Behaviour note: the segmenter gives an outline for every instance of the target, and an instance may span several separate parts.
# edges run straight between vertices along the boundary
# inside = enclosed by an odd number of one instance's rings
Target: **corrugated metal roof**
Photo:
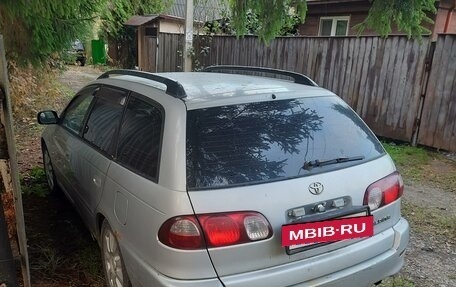
[[[133,15],[125,24],[125,25],[132,26],[140,26],[159,17],[158,15],[143,16],[137,15]]]

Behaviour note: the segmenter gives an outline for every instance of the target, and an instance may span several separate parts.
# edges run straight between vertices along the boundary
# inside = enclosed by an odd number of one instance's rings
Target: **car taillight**
[[[189,215],[190,216],[180,216],[172,218],[166,221],[161,227],[159,231],[158,235],[159,241],[168,246],[180,249],[187,249],[187,250],[204,248],[204,243],[200,229],[197,219],[193,216]]]
[[[272,237],[272,229],[269,223],[264,216],[256,212],[249,212],[239,212],[219,213],[196,215],[197,219],[193,216],[181,216],[170,219],[163,224],[159,231],[159,240],[166,245],[180,249],[200,249],[205,247],[204,242],[208,248],[235,245],[266,239]],[[201,235],[204,234],[204,239]]]
[[[364,205],[369,205],[371,211],[372,211],[380,207],[391,203],[395,201],[401,197],[403,193],[403,187],[404,189],[402,178],[398,172],[394,172],[386,177],[381,179],[376,182],[372,183],[367,189],[365,193],[364,200]]]

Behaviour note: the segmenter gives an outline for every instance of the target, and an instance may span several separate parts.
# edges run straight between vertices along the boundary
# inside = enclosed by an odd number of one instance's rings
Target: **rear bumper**
[[[395,226],[371,238],[321,256],[314,257],[311,263],[299,261],[257,271],[221,277],[221,279],[226,287],[262,287],[266,286],[279,287],[301,287],[310,286],[339,287],[368,286],[398,272],[402,267],[404,260],[403,255],[409,240],[409,223],[402,217]],[[219,279],[215,278],[198,280],[181,280],[170,278],[143,264],[135,265],[132,280],[133,286],[138,287],[154,286],[167,287],[223,287]],[[347,268],[339,270],[337,266],[346,266],[348,260],[363,252],[370,254],[366,251],[386,243],[391,247],[379,254]],[[331,268],[338,270],[327,274]]]
[[[401,269],[404,261],[403,255],[409,240],[409,223],[402,217],[397,224],[391,228],[382,232],[371,238],[363,240],[357,243],[335,251],[319,256],[314,257],[311,263],[305,263],[298,261],[262,270],[241,274],[226,276],[221,278],[226,287],[236,287],[247,286],[251,287],[270,286],[283,287],[288,286],[301,287],[310,286],[339,287],[368,286],[385,278],[395,274]],[[379,248],[387,241],[390,248],[373,257],[371,257],[347,268],[340,269],[340,267],[349,265],[346,263],[352,258],[360,257],[360,254],[368,254],[372,252],[372,249]]]

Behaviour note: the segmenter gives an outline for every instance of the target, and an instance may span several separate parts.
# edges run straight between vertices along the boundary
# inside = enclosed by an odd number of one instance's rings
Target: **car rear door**
[[[281,228],[294,220],[321,213],[323,218],[338,210],[348,211],[362,206],[365,192],[369,185],[393,172],[396,169],[376,138],[354,112],[336,96],[329,96],[269,102],[243,104],[188,111],[187,120],[187,178],[188,192],[196,215],[216,213],[223,217],[225,213],[251,211],[260,213],[269,221],[273,234],[271,238],[242,244],[208,248],[214,267],[226,286],[242,286],[242,282],[229,276],[257,271],[256,279],[250,282],[247,286],[288,286],[336,271],[375,256],[391,247],[394,242],[386,240],[380,245],[355,255],[351,259],[343,258],[334,261],[334,265],[316,266],[311,259],[355,243],[360,240],[349,240],[313,248],[293,254],[288,254],[281,241]],[[276,267],[301,260],[309,266],[307,275],[302,272],[289,277],[268,277],[268,273],[272,274]],[[317,205],[325,203],[326,210],[318,210]],[[319,186],[319,192],[314,192],[314,186]],[[399,216],[397,211],[393,217],[397,221]],[[281,282],[267,281],[280,278]],[[211,240],[206,233],[206,240]]]

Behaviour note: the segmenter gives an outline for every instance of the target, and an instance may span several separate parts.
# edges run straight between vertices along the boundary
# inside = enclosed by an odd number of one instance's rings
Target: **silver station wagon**
[[[319,87],[305,75],[265,68],[230,66],[213,66],[201,72],[156,74],[126,70],[108,71],[79,91],[63,112],[43,111],[38,114],[38,121],[47,126],[42,135],[43,157],[49,188],[64,192],[100,244],[107,286],[180,287],[198,287],[369,286],[398,272],[403,264],[405,249],[409,239],[409,225],[400,212],[403,182],[390,157],[370,130],[348,105],[332,92]]]

